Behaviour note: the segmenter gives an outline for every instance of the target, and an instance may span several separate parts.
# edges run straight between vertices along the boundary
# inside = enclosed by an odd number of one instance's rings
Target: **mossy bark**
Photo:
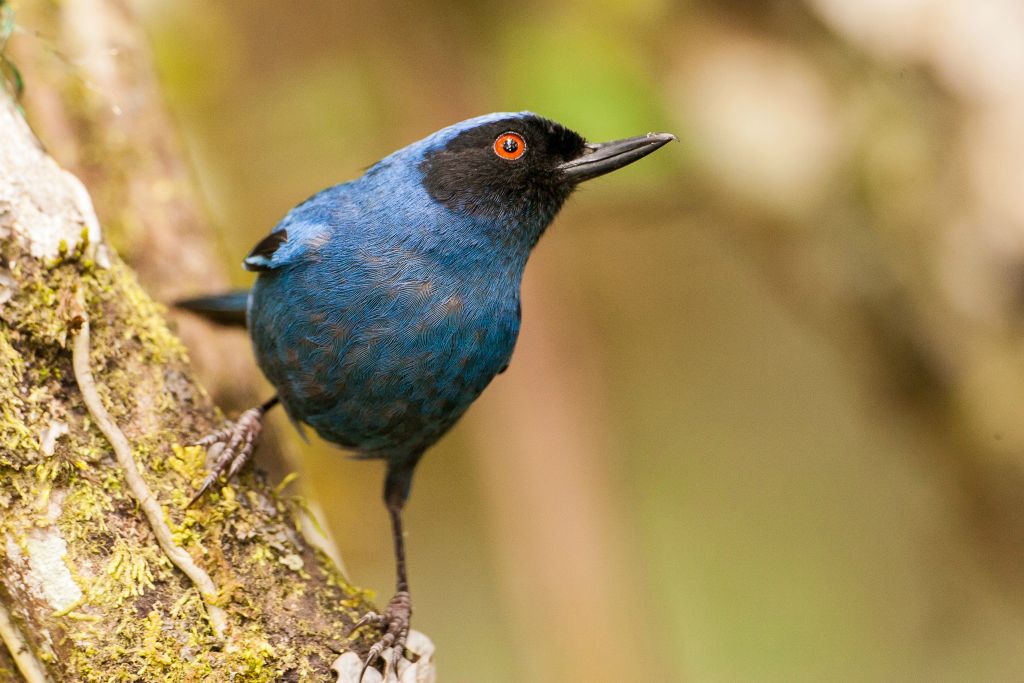
[[[221,253],[217,228],[210,219],[182,151],[184,147],[164,103],[145,33],[132,0],[63,0],[58,3],[18,2],[16,19],[22,30],[7,43],[5,55],[25,73],[26,88],[20,102],[49,154],[83,182],[92,197],[107,242],[117,250],[149,295],[162,302],[228,289],[230,283]],[[188,348],[192,366],[217,403],[233,414],[270,396],[249,349],[248,336],[239,330],[214,329],[194,316],[170,310],[169,315],[174,332]],[[263,431],[257,462],[277,480],[300,468],[295,451],[271,428]],[[303,528],[342,567],[342,560],[331,536],[306,516]],[[310,514],[318,512],[316,501],[310,501]]]
[[[169,332],[160,307],[147,297],[127,266],[95,244],[98,229],[80,185],[37,149],[9,98],[0,103],[0,250],[4,268],[0,275],[0,580],[0,597],[32,654],[52,680],[97,681],[175,680],[334,680],[328,666],[347,645],[344,637],[354,618],[368,608],[360,591],[348,585],[327,557],[308,544],[299,531],[300,503],[279,496],[252,473],[217,491],[194,509],[184,509],[190,494],[202,479],[205,452],[187,445],[217,426],[222,417],[192,375],[183,345]],[[108,443],[84,405],[72,367],[70,343],[85,316],[92,322],[91,366],[104,406],[128,439],[143,476],[159,502],[176,541],[212,576],[220,591],[210,598],[227,611],[230,626],[223,641],[214,636],[201,595],[166,559],[126,486]]]
[[[8,45],[7,56],[17,60],[29,85],[24,105],[53,153],[86,183],[61,170],[28,129],[15,104],[0,90],[0,608],[11,617],[0,648],[0,682],[26,680],[83,681],[356,680],[358,658],[353,652],[340,659],[353,618],[368,608],[361,591],[348,585],[334,563],[320,551],[330,542],[311,522],[306,502],[281,496],[252,473],[219,490],[194,509],[183,508],[202,476],[205,452],[188,446],[224,419],[195,379],[185,347],[167,327],[163,310],[139,286],[164,299],[227,283],[216,255],[216,240],[198,199],[161,102],[142,32],[129,4],[121,0],[68,0],[20,5],[19,22],[30,37]],[[91,327],[89,363],[104,408],[127,438],[137,466],[159,504],[174,540],[213,578],[217,594],[202,595],[166,557],[128,486],[108,441],[85,405],[72,364],[72,343],[85,318]],[[193,320],[178,320],[176,329],[199,358],[199,371],[224,397],[253,399],[256,372],[250,363],[240,369],[242,339],[213,334]],[[403,680],[431,680],[430,643],[415,633],[422,657],[415,666],[403,665]],[[227,631],[219,638],[209,619],[211,608],[227,614]],[[107,248],[104,241],[124,248],[139,277]],[[86,188],[98,198],[98,221]]]
[[[131,0],[63,0],[59,2],[27,2],[16,4],[18,24],[24,31],[14,35],[7,46],[7,56],[21,68],[27,86],[20,102],[51,157],[80,179],[88,189],[103,227],[105,239],[134,271],[149,295],[162,302],[228,288],[230,283],[220,243],[183,154],[183,147],[163,100],[146,37]],[[193,365],[218,403],[246,409],[259,393],[259,373],[252,362],[244,335],[232,331],[211,335],[209,326],[191,316],[173,316],[175,331],[189,349]]]

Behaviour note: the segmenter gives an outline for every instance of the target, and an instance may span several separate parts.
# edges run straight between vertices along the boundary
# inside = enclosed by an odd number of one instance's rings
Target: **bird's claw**
[[[382,636],[370,647],[359,676],[360,681],[368,668],[378,660],[386,649],[392,648],[391,665],[397,676],[398,664],[402,656],[409,631],[412,611],[410,594],[406,591],[401,591],[395,594],[382,614],[369,612],[362,617],[353,625],[351,633],[364,626],[370,625],[383,631]]]
[[[200,499],[222,475],[229,481],[251,457],[259,435],[262,430],[262,418],[265,411],[261,408],[253,408],[242,413],[236,421],[227,423],[225,427],[197,441],[195,445],[209,447],[219,443],[223,446],[209,470],[202,484],[187,506],[190,507]]]

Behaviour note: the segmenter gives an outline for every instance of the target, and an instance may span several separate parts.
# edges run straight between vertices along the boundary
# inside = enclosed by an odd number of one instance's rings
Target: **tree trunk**
[[[369,607],[362,592],[348,584],[331,561],[301,534],[302,502],[280,496],[251,472],[217,490],[191,510],[184,507],[203,476],[205,452],[188,445],[218,426],[219,416],[206,392],[195,383],[183,345],[169,332],[159,307],[145,295],[133,274],[103,242],[100,226],[85,187],[44,153],[11,100],[0,93],[0,477],[0,634],[9,652],[0,657],[0,677],[6,680],[48,681],[357,680],[358,651],[365,650],[365,638],[352,642],[355,651],[338,657],[349,645],[345,637],[354,619]],[[430,643],[417,634],[410,646],[422,655],[417,663],[400,665],[401,680],[431,680]],[[364,680],[380,680],[375,671]]]

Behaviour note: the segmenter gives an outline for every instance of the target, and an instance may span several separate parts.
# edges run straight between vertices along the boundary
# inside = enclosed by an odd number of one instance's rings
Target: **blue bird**
[[[413,472],[423,453],[451,428],[496,375],[507,369],[520,327],[520,283],[530,251],[578,184],[635,162],[676,137],[661,132],[594,145],[560,124],[529,112],[489,114],[449,126],[382,159],[358,179],[325,189],[295,207],[244,259],[244,267],[259,274],[251,291],[179,302],[181,306],[222,322],[247,322],[258,364],[278,394],[199,443],[224,445],[196,500],[223,474],[230,478],[250,458],[266,412],[280,401],[293,423],[309,425],[325,440],[354,452],[358,458],[381,458],[388,464],[383,495],[391,519],[396,563],[396,593],[382,614],[368,613],[353,628],[369,623],[383,630],[382,638],[371,647],[364,668],[371,665],[390,646],[398,662],[412,613],[406,570],[401,513],[409,494]]]

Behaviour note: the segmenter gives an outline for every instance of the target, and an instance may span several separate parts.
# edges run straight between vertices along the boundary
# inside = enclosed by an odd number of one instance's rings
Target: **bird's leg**
[[[407,485],[400,487],[391,486],[391,476],[386,491],[386,503],[391,519],[396,565],[396,592],[389,602],[383,613],[369,612],[353,625],[353,632],[362,626],[371,625],[381,630],[383,634],[380,639],[371,646],[360,674],[360,680],[367,669],[380,657],[382,652],[389,647],[393,648],[391,662],[394,672],[398,676],[397,665],[402,656],[409,631],[412,611],[411,600],[406,572],[403,528],[401,514],[408,491]]]
[[[189,507],[196,503],[222,475],[229,481],[250,458],[255,448],[257,439],[262,429],[262,421],[264,414],[279,402],[279,397],[275,396],[258,406],[243,412],[236,421],[227,423],[225,427],[201,439],[196,445],[209,447],[219,443],[222,448],[198,491],[189,503]]]

